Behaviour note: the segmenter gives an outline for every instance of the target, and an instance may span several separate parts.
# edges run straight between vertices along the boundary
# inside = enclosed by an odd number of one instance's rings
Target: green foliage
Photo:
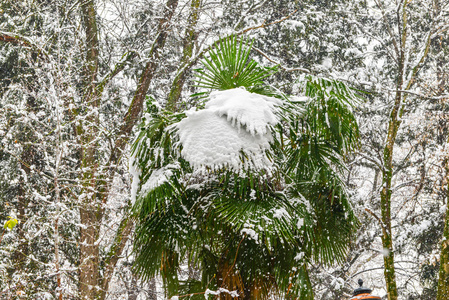
[[[143,168],[142,173],[144,176],[141,181],[145,182],[151,175],[153,171],[169,164],[177,157],[173,144],[174,139],[171,130],[168,130],[169,126],[177,122],[185,116],[185,114],[176,114],[166,111],[161,111],[153,104],[152,104],[150,99],[147,103],[147,116],[149,116],[149,120],[143,119],[143,123],[141,124],[139,133],[132,147],[132,151],[139,161],[139,165]]]
[[[277,67],[269,68],[261,67],[256,61],[250,58],[251,47],[253,42],[242,39],[238,40],[236,36],[223,39],[215,43],[215,48],[209,52],[209,57],[205,57],[203,61],[204,69],[196,69],[198,77],[195,81],[198,88],[204,88],[214,90],[225,90],[240,87],[245,87],[250,92],[267,95],[274,95],[264,82],[264,79],[272,75],[277,71]]]
[[[254,299],[269,299],[273,294],[282,295],[289,299],[314,299],[307,268],[309,262],[314,261],[329,265],[344,261],[351,234],[357,225],[341,175],[344,165],[344,156],[358,146],[358,127],[351,110],[355,96],[348,87],[336,81],[308,77],[303,84],[303,94],[308,101],[297,101],[293,98],[277,95],[284,100],[277,114],[281,122],[272,128],[272,147],[267,155],[276,166],[270,173],[266,170],[237,172],[226,169],[207,171],[194,170],[181,156],[179,143],[173,127],[185,115],[168,113],[148,103],[150,119],[143,122],[140,133],[133,146],[135,162],[141,171],[142,188],[134,206],[134,212],[137,222],[134,244],[136,255],[135,270],[145,280],[161,273],[169,296],[203,292],[207,289],[225,288]],[[236,37],[222,41],[205,61],[206,71],[200,72],[200,87],[227,89],[243,86],[249,90],[270,91],[261,81],[269,73],[258,73],[261,69],[251,68],[256,75],[239,71],[239,78],[234,76],[248,59],[250,48],[247,43],[236,43]],[[184,283],[178,279],[179,265],[185,261],[201,269],[201,280],[190,279]]]
[[[329,143],[332,144],[334,151],[340,154],[345,154],[359,146],[359,132],[357,122],[353,114],[352,109],[357,96],[351,89],[341,82],[322,78],[316,78],[309,76],[306,81],[304,89],[305,95],[312,99],[307,108],[307,115],[305,119],[307,126],[304,133],[308,134],[313,133]]]

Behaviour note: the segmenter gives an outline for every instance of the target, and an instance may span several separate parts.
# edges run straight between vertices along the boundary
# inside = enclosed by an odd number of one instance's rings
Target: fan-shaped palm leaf
[[[239,87],[244,87],[250,92],[268,95],[272,95],[273,93],[264,82],[264,79],[272,75],[277,71],[277,67],[269,68],[260,67],[256,61],[250,58],[250,54],[252,43],[247,40],[241,39],[239,42],[236,36],[232,36],[221,40],[215,44],[215,49],[210,51],[208,55],[203,61],[204,69],[197,69],[198,77],[195,84],[199,88],[204,88],[212,90],[222,90],[231,89]]]

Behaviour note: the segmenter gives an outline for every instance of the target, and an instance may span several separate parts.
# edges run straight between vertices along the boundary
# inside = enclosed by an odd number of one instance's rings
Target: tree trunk
[[[436,300],[445,300],[449,299],[449,159],[446,158],[446,179],[447,183],[446,200],[446,215],[444,221],[445,224],[443,234],[440,253],[440,264],[439,275],[437,296]],[[449,144],[449,138],[448,141]]]
[[[103,276],[101,284],[101,289],[99,299],[104,300],[106,297],[109,286],[110,281],[114,272],[115,267],[123,251],[131,233],[134,225],[132,219],[126,216],[122,221],[117,232],[115,237],[114,242],[109,253],[104,262],[105,268],[103,271]]]
[[[393,160],[394,148],[398,131],[401,124],[401,119],[404,108],[404,102],[407,95],[402,92],[411,88],[415,81],[415,77],[420,69],[427,54],[430,46],[430,41],[427,41],[426,48],[422,57],[418,64],[412,68],[411,76],[406,84],[404,81],[404,75],[408,72],[405,68],[408,57],[405,52],[407,49],[406,44],[409,37],[407,26],[408,19],[407,10],[408,2],[404,2],[396,11],[396,17],[398,21],[398,36],[396,37],[391,29],[390,24],[385,24],[389,29],[389,33],[395,50],[397,63],[396,88],[394,104],[389,117],[387,135],[383,152],[383,159],[384,167],[382,171],[382,188],[380,196],[381,200],[382,241],[384,260],[384,273],[387,291],[389,300],[398,300],[398,292],[395,274],[393,241],[391,211],[392,189],[393,165]],[[389,22],[388,21],[384,15],[385,22]],[[378,4],[382,9],[382,5]]]
[[[384,168],[382,172],[382,188],[380,197],[381,201],[382,238],[382,242],[384,254],[384,273],[389,300],[397,300],[398,295],[395,276],[394,257],[392,233],[391,214],[391,195],[392,197],[391,185],[393,173],[393,154],[397,133],[401,122],[399,118],[402,113],[402,91],[403,80],[402,82],[404,59],[403,61],[403,53],[399,65],[399,72],[398,76],[397,89],[394,106],[390,114],[387,137],[383,153],[384,164]]]
[[[382,242],[384,257],[384,273],[389,300],[397,300],[398,295],[395,274],[394,258],[391,217],[391,197],[392,195],[391,186],[393,171],[393,167],[392,163],[394,146],[398,130],[401,122],[398,117],[401,113],[402,103],[402,94],[400,91],[402,88],[402,68],[403,64],[401,63],[396,95],[394,106],[391,112],[389,122],[386,144],[384,150],[384,169],[382,173],[382,179],[383,187],[381,191],[381,209],[382,231]]]
[[[178,73],[174,80],[168,97],[167,104],[167,110],[172,111],[176,111],[179,100],[187,76],[187,72],[184,72],[184,68],[186,67],[188,61],[192,58],[194,43],[197,39],[197,35],[195,30],[198,22],[199,16],[199,11],[201,3],[201,0],[191,0],[190,13],[188,23],[188,27],[186,28],[185,35],[183,42],[183,52],[179,69],[178,68]]]
[[[157,67],[158,60],[160,56],[160,50],[165,46],[165,42],[168,34],[170,23],[178,4],[178,0],[167,0],[165,13],[158,26],[158,36],[152,47],[148,57],[148,62],[145,67],[140,78],[137,88],[130,106],[124,118],[124,122],[120,129],[118,136],[115,142],[115,146],[112,151],[109,164],[112,165],[119,160],[121,153],[129,140],[132,129],[137,122],[140,114],[142,110],[145,97]]]
[[[165,42],[169,31],[170,23],[178,4],[178,0],[168,0],[165,7],[164,18],[162,18],[158,26],[158,36],[149,54],[149,59],[143,71],[136,91],[127,113],[124,118],[124,122],[121,127],[109,160],[108,170],[110,175],[114,174],[114,169],[117,164],[126,145],[129,140],[132,129],[138,121],[142,110],[145,97],[152,79],[157,68],[160,50],[165,46]],[[105,261],[105,265],[104,276],[101,283],[101,291],[98,298],[102,300],[106,298],[107,293],[114,269],[123,250],[134,225],[132,220],[127,217],[122,222],[117,233],[114,243],[108,256]],[[97,195],[102,198],[102,202],[106,201],[109,188],[107,188],[102,192]],[[108,181],[112,183],[112,178]]]
[[[89,208],[82,207],[80,210],[81,225],[82,224],[80,240],[80,256],[81,260],[79,269],[80,299],[95,299],[98,285],[99,252],[99,248],[96,242],[98,239],[98,233],[95,212]]]
[[[449,299],[449,156],[446,156],[445,160],[446,182],[446,214],[444,220],[444,228],[440,252],[440,264],[437,296],[436,300],[444,300]],[[449,89],[447,87],[449,74],[448,74],[446,69],[448,61],[447,56],[449,53],[449,49],[448,45],[449,39],[444,36],[437,36],[435,40],[436,46],[435,53],[437,53],[437,69],[438,91],[437,95],[443,95],[447,93]],[[434,0],[434,16],[438,16],[441,12],[441,0]],[[442,104],[443,108],[446,106],[449,99],[442,99]],[[446,148],[449,144],[449,136],[446,142]]]
[[[83,187],[80,208],[80,219],[82,226],[80,229],[80,254],[79,279],[80,299],[95,299],[97,293],[99,274],[99,246],[98,242],[101,217],[100,204],[96,198],[95,188],[96,156],[96,140],[98,136],[97,131],[98,118],[97,114],[93,113],[85,117],[85,123],[80,123],[77,129],[78,137],[81,143],[80,148],[81,165],[83,172],[80,177]],[[98,108],[100,96],[97,92],[96,88],[98,72],[98,54],[99,49],[98,32],[96,20],[96,12],[93,0],[87,0],[81,6],[81,12],[82,22],[85,33],[85,60],[84,64],[83,105],[90,111]]]

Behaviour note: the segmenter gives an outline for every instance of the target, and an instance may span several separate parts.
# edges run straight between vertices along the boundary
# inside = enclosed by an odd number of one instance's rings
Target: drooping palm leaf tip
[[[285,97],[278,99],[266,96],[270,90],[263,82],[271,71],[257,66],[249,58],[251,45],[234,37],[220,41],[209,54],[197,81],[199,87],[212,89],[203,108],[176,114],[166,112],[149,103],[148,118],[141,124],[141,131],[132,148],[136,166],[140,169],[140,189],[134,207],[137,224],[134,238],[135,270],[144,280],[161,274],[167,296],[192,294],[189,299],[203,299],[205,290],[220,292],[219,299],[230,299],[237,294],[239,299],[271,299],[276,296],[292,299],[314,299],[307,267],[314,262],[329,264],[339,263],[344,260],[350,237],[357,224],[344,183],[341,179],[344,163],[343,157],[358,145],[358,127],[351,108],[356,95],[344,84],[331,80],[307,77],[302,84],[302,97]],[[199,271],[200,276],[182,274],[182,264]]]

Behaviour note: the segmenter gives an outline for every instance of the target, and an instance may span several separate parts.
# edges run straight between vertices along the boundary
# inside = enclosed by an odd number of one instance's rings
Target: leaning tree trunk
[[[145,67],[140,78],[137,88],[130,106],[124,118],[123,123],[116,138],[107,167],[107,171],[110,177],[108,181],[112,183],[112,178],[114,171],[130,138],[133,128],[138,121],[143,108],[144,101],[151,82],[157,68],[161,50],[164,48],[170,27],[170,23],[178,4],[178,0],[167,0],[165,7],[164,16],[158,24],[158,36],[152,47],[148,57],[148,62]],[[104,262],[105,267],[100,284],[101,289],[98,299],[105,300],[110,282],[116,265],[120,257],[131,234],[134,223],[132,219],[126,216],[122,221],[116,234],[113,245]],[[105,203],[110,187],[106,187],[99,195]]]
[[[396,49],[398,64],[398,69],[396,87],[395,100],[389,118],[387,135],[383,152],[383,159],[384,167],[382,171],[382,189],[380,194],[381,206],[382,245],[384,250],[384,274],[388,296],[388,300],[397,300],[398,296],[395,273],[393,243],[391,211],[392,191],[393,161],[394,148],[398,131],[401,124],[401,119],[403,111],[403,100],[404,96],[402,91],[404,86],[405,46],[407,35],[405,27],[401,35],[401,43]]]
[[[187,67],[188,61],[192,58],[194,46],[194,43],[197,39],[196,27],[199,19],[200,13],[201,0],[191,0],[191,2],[189,18],[183,42],[183,51],[180,66],[177,74],[172,84],[167,101],[167,109],[170,111],[177,111],[177,105],[181,96],[182,90],[187,76],[187,72],[183,69]]]

